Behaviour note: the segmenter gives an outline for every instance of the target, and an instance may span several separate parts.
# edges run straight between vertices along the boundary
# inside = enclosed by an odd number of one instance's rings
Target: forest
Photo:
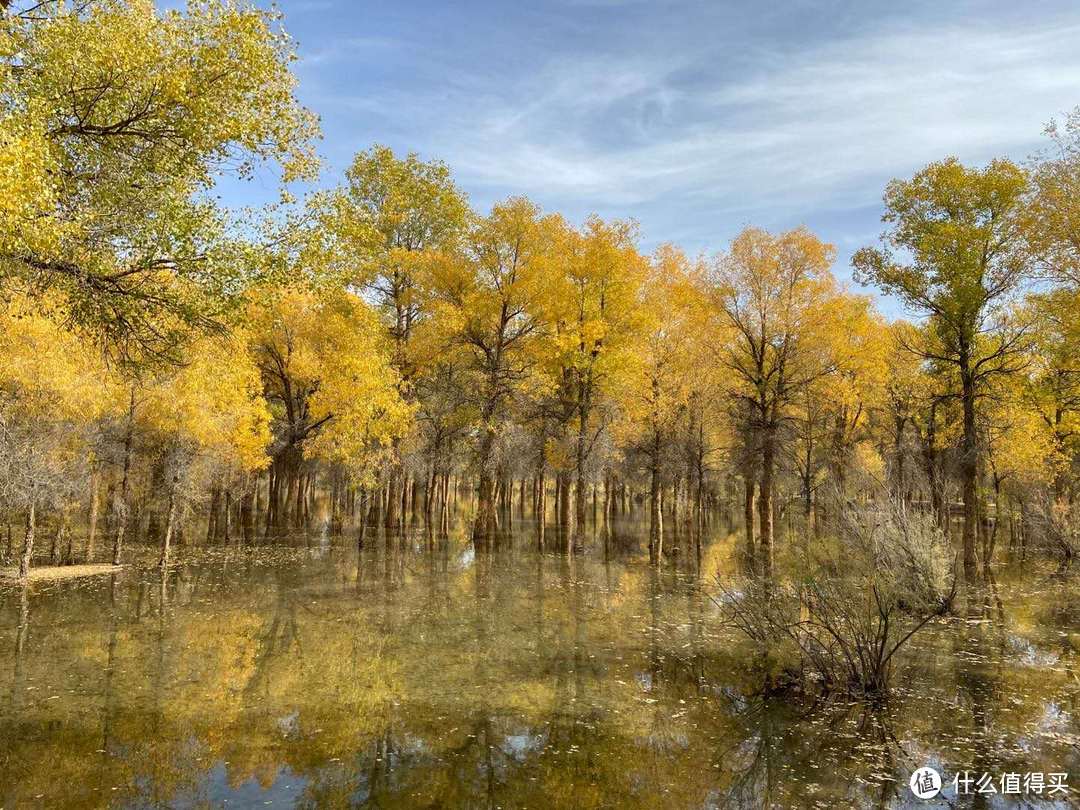
[[[0,711],[0,770],[15,775],[0,801],[97,805],[111,788],[126,806],[202,806],[249,789],[300,802],[286,776],[304,787],[307,806],[803,806],[890,806],[914,765],[932,761],[947,771],[1044,768],[1060,787],[1078,748],[1076,566],[1080,545],[1080,110],[1048,119],[1037,153],[970,166],[948,155],[886,185],[880,199],[881,238],[838,263],[838,248],[807,228],[716,233],[717,253],[653,245],[634,219],[568,218],[517,195],[478,211],[440,159],[363,142],[341,176],[319,158],[320,119],[297,100],[296,49],[280,13],[236,0],[208,0],[165,11],[150,0],[0,1],[0,607],[0,644],[13,661],[10,699]],[[233,206],[223,189],[255,180],[272,183],[274,202]],[[804,741],[837,770],[824,777]],[[838,740],[862,739],[855,761]],[[941,752],[916,763],[910,749]]]
[[[520,195],[477,211],[440,160],[362,143],[342,177],[319,166],[319,118],[296,99],[295,48],[278,13],[231,0],[206,0],[181,11],[161,11],[149,0],[0,2],[0,538],[0,560],[15,583],[64,567],[141,566],[167,577],[198,551],[234,547],[267,554],[290,537],[318,535],[358,556],[400,543],[431,551],[453,540],[481,559],[524,546],[554,557],[615,554],[621,525],[640,523],[648,567],[696,566],[722,624],[736,633],[769,690],[886,695],[902,648],[922,629],[956,614],[959,594],[990,586],[1003,567],[1045,564],[1053,581],[1069,582],[1080,544],[1080,108],[1047,124],[1042,150],[1028,158],[967,165],[947,155],[882,190],[881,237],[838,268],[836,247],[803,226],[778,233],[748,225],[716,253],[693,255],[670,243],[645,252],[638,223],[592,216],[575,222]],[[259,174],[280,185],[273,205],[224,205],[218,186]],[[736,569],[708,570],[707,539],[730,535]],[[883,316],[876,295],[894,302],[907,319]]]

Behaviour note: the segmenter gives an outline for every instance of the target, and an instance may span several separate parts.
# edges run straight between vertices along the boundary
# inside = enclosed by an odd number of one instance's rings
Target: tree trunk
[[[264,517],[264,537],[268,538],[272,531],[278,510],[279,486],[278,480],[279,476],[279,460],[276,456],[272,462],[268,473],[267,486],[267,496],[266,511]]]
[[[256,494],[255,490],[258,486],[257,479],[253,486],[255,488],[250,488],[242,495],[241,510],[242,535],[244,544],[248,545],[252,544],[254,540],[255,524],[255,500]]]
[[[99,515],[100,470],[95,462],[91,469],[90,488],[90,508],[88,522],[88,536],[85,557],[86,563],[92,563],[95,555],[96,545],[97,526]]]
[[[68,514],[65,509],[61,516],[61,534],[62,540],[66,538],[66,548],[63,552],[63,560],[65,565],[72,565],[75,563],[74,550],[74,533],[70,530]]]
[[[490,544],[494,533],[495,519],[494,482],[491,472],[486,469],[482,469],[479,476],[477,510],[473,535],[474,544],[481,548],[487,548]]]
[[[743,472],[744,488],[743,506],[744,528],[746,551],[749,559],[753,560],[756,555],[755,526],[756,476],[754,468],[749,468]]]
[[[390,529],[396,528],[399,520],[400,508],[402,495],[401,488],[401,471],[399,463],[395,461],[391,466],[387,484],[388,500],[385,516],[385,528]],[[397,448],[395,442],[395,453]]]
[[[937,436],[936,429],[937,401],[933,400],[930,404],[927,427],[922,455],[930,492],[931,508],[937,522],[942,531],[948,533],[948,517],[946,512],[941,474],[936,441]]]
[[[477,511],[473,531],[473,544],[479,548],[487,548],[493,539],[495,524],[494,482],[493,478],[492,461],[495,439],[494,430],[486,429],[481,440],[479,459],[479,475]]]
[[[893,449],[894,463],[894,496],[901,500],[905,500],[906,485],[905,468],[905,456],[903,446],[903,436],[906,423],[906,418],[894,417],[894,445]]]
[[[293,520],[293,528],[298,529],[303,528],[305,519],[305,474],[303,469],[298,469],[295,478],[295,492]]]
[[[123,464],[121,488],[119,496],[117,514],[117,523],[113,551],[113,565],[119,565],[120,563],[125,532],[128,520],[129,481],[134,429],[135,403],[135,387],[132,386],[130,395],[127,428],[125,436]]]
[[[977,566],[976,553],[976,534],[978,525],[977,486],[978,454],[975,402],[976,395],[974,378],[967,366],[966,360],[962,355],[961,363],[962,398],[963,410],[963,435],[960,467],[962,484],[963,514],[964,520],[962,530],[963,564],[965,579],[970,582],[975,579]]]
[[[426,522],[430,525],[432,521],[439,482],[438,469],[437,462],[433,459],[430,473],[424,499],[424,513]]]
[[[772,569],[773,539],[773,500],[775,453],[775,427],[766,424],[762,437],[760,492],[758,504],[760,541],[759,547],[762,570],[766,575],[770,574]]]
[[[206,543],[209,545],[214,541],[218,533],[219,514],[220,508],[220,488],[216,486],[212,489],[209,509],[208,522],[206,537]]]
[[[653,459],[650,475],[650,538],[649,542],[650,562],[657,566],[662,558],[663,544],[663,521],[661,495],[661,479],[658,457]]]
[[[56,532],[52,536],[49,552],[49,564],[53,566],[58,564],[61,545],[63,537],[63,524],[62,521],[58,524]]]
[[[368,523],[368,502],[370,498],[366,487],[361,487],[359,496],[360,504],[360,522],[357,543],[358,553],[363,551]]]
[[[581,384],[579,389],[578,428],[576,440],[576,456],[575,529],[578,533],[585,531],[586,519],[586,487],[587,439],[588,418],[591,409],[587,385]]]
[[[547,504],[546,497],[546,470],[542,464],[537,480],[537,494],[535,512],[535,518],[537,522],[537,540],[539,549],[543,550],[545,541]]]
[[[258,472],[255,477],[252,490],[253,494],[252,509],[253,507],[253,521],[256,521],[258,517],[262,512],[263,507],[262,498],[262,472]]]
[[[805,526],[810,529],[813,503],[813,489],[811,475],[808,471],[801,476],[802,482],[802,489],[803,511]]]
[[[231,535],[232,497],[231,486],[225,489],[223,514],[224,516],[223,539],[226,544],[230,543]]]
[[[569,471],[560,470],[557,475],[558,526],[565,537],[569,535],[571,527],[571,492],[572,480]]]
[[[1002,520],[1002,501],[1001,480],[995,473],[994,480],[995,503],[994,524],[989,536],[984,564],[987,571],[989,571],[991,561],[993,557],[997,540],[998,530]]]
[[[700,532],[705,522],[706,478],[706,468],[705,464],[706,450],[706,443],[703,418],[699,420],[698,439],[695,459],[696,475],[695,510],[695,525],[698,530],[695,541],[698,550],[700,553]]]
[[[420,490],[418,486],[419,481],[416,475],[411,477],[410,492],[410,499],[411,519],[414,524],[419,522],[421,509],[419,496]]]
[[[440,533],[444,535],[448,534],[449,526],[450,498],[450,472],[447,468],[442,474],[440,504],[440,514],[439,518],[440,526]]]
[[[32,560],[36,523],[36,504],[31,501],[28,508],[26,518],[24,540],[20,561],[18,577],[21,582],[25,582],[27,580]]]
[[[163,570],[167,568],[169,560],[170,548],[175,525],[176,509],[176,492],[179,479],[174,475],[169,493],[168,508],[159,564]]]

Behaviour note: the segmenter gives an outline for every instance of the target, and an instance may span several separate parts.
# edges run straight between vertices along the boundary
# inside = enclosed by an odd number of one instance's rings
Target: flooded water
[[[759,698],[748,674],[746,645],[721,625],[711,596],[714,572],[732,570],[734,541],[721,531],[705,541],[700,565],[689,558],[650,568],[641,532],[630,526],[572,558],[538,553],[529,527],[514,541],[478,558],[459,536],[429,549],[423,537],[372,542],[359,557],[350,543],[316,538],[287,546],[183,550],[163,586],[149,554],[119,576],[0,589],[0,807],[379,807],[589,808],[1075,806],[1080,776],[1080,585],[1029,562],[1001,569],[996,585],[961,595],[958,616],[932,625],[907,648],[895,677],[899,688],[884,706]],[[973,776],[1067,772],[1071,793],[955,796],[951,776],[967,769]],[[927,763],[945,774],[946,788],[936,800],[918,801],[907,786],[912,770]]]

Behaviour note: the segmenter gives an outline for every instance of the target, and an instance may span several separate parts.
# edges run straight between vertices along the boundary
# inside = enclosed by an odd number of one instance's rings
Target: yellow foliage
[[[0,314],[0,387],[24,414],[30,417],[57,420],[89,421],[116,407],[119,400],[118,389],[113,385],[99,354],[64,327],[56,318],[41,314],[49,305],[31,304],[24,298],[16,296]],[[59,309],[53,309],[54,316],[63,315]]]
[[[280,164],[284,179],[311,178],[316,164],[310,143],[318,128],[314,117],[296,103],[290,66],[294,49],[275,16],[240,0],[191,2],[186,11],[159,12],[152,0],[100,0],[92,3],[41,3],[29,14],[0,14],[0,284],[36,293],[45,289],[64,299],[68,319],[125,359],[167,356],[174,361],[186,333],[220,320],[245,271],[235,239],[227,233],[225,213],[205,193],[226,170],[246,176],[263,160]]]
[[[270,441],[270,413],[262,394],[259,370],[240,335],[226,338],[205,338],[190,348],[187,363],[175,373],[147,387],[141,401],[142,418],[152,427],[165,435],[195,446],[198,450],[230,463],[243,471],[253,471],[265,467],[268,461],[266,451]]]
[[[404,434],[411,422],[412,410],[401,398],[398,387],[399,377],[391,366],[389,346],[375,313],[360,298],[346,291],[333,289],[318,293],[294,288],[269,292],[250,306],[252,345],[267,384],[276,419],[287,421],[285,431],[309,430],[300,439],[306,454],[361,468],[372,463],[393,438]]]
[[[693,267],[683,252],[666,244],[654,253],[642,297],[644,302],[645,334],[637,349],[635,368],[638,377],[622,393],[622,419],[615,431],[620,440],[628,442],[669,436],[686,409],[694,391],[695,369],[700,361],[693,339],[695,329],[701,324],[695,317],[701,310],[695,303],[698,293],[693,277]]]

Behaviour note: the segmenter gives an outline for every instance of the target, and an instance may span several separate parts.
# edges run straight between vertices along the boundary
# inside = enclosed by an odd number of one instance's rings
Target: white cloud
[[[605,9],[619,0],[561,0],[560,8],[528,3],[503,16],[445,6],[442,18],[404,12],[399,20],[361,28],[367,36],[316,39],[320,49],[302,62],[304,100],[323,114],[328,136],[324,147],[339,170],[354,152],[375,140],[445,160],[478,208],[511,194],[524,194],[575,219],[589,212],[639,219],[645,247],[672,240],[692,251],[720,249],[746,223],[781,229],[806,223],[839,247],[838,276],[847,275],[850,252],[877,237],[881,191],[889,178],[906,175],[951,153],[973,164],[1004,154],[1020,161],[1042,145],[1042,124],[1080,102],[1080,13],[1063,5],[1058,13],[1027,14],[1002,4],[970,2],[947,12],[937,4],[862,4],[842,15],[829,3],[771,4],[659,5],[659,0]],[[895,302],[881,301],[895,315]]]
[[[434,101],[425,147],[445,158],[466,182],[558,199],[569,194],[593,203],[634,205],[683,194],[720,212],[827,204],[864,204],[881,193],[869,180],[901,173],[949,153],[977,162],[1005,152],[1021,159],[1038,140],[1042,122],[1080,100],[1080,28],[1048,26],[1019,32],[954,28],[946,31],[906,31],[835,41],[810,52],[788,54],[745,75],[728,74],[707,50],[663,58],[623,55],[561,61],[506,87],[493,76],[491,89],[467,103],[453,95]],[[697,74],[691,86],[683,86],[682,75]]]

